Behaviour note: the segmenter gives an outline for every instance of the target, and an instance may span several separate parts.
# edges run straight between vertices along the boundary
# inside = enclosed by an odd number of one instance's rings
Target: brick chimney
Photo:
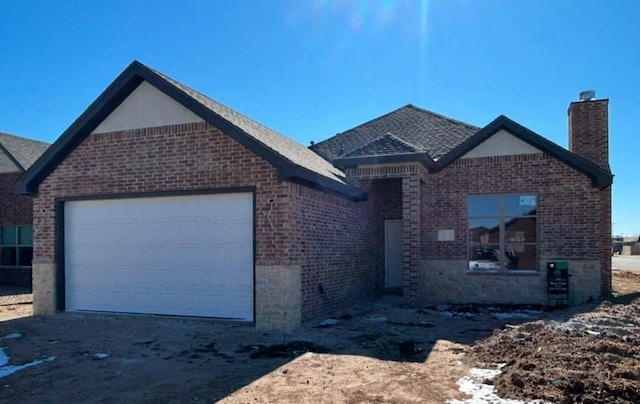
[[[599,100],[595,99],[595,91],[589,90],[580,93],[580,100],[571,103],[568,110],[569,132],[569,150],[597,165],[610,172],[609,163],[608,128],[608,99]]]

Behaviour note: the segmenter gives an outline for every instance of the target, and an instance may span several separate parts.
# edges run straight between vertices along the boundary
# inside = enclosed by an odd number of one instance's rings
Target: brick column
[[[402,213],[404,230],[403,241],[403,265],[404,299],[409,305],[414,305],[418,303],[419,281],[420,253],[420,235],[421,225],[420,220],[421,214],[420,177],[418,173],[414,172],[402,178]]]
[[[612,291],[612,273],[611,250],[611,232],[612,228],[611,223],[611,186],[610,186],[600,191],[600,198],[601,202],[600,211],[601,218],[600,223],[600,237],[601,284],[601,293],[603,298],[610,296]]]

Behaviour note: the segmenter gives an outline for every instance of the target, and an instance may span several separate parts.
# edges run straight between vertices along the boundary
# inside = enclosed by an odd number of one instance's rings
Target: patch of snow
[[[7,335],[1,338],[0,339],[9,339],[20,338],[23,336],[19,333],[10,333],[12,334],[7,334]]]
[[[3,348],[0,348],[0,367],[1,367],[5,366],[8,362],[9,361],[9,357],[5,353]]]
[[[497,369],[489,369],[471,368],[469,374],[470,378],[485,379],[493,379],[501,373],[501,370]]]
[[[452,318],[455,317],[472,318],[476,316],[476,314],[467,312],[457,312],[445,311],[441,311],[440,314],[446,317]]]
[[[92,356],[96,359],[105,359],[109,357],[109,354],[105,353],[97,353]]]
[[[338,324],[339,322],[339,321],[335,319],[330,318],[328,319],[323,320],[317,325],[321,327],[326,327]]]
[[[491,380],[501,373],[501,369],[504,365],[498,365],[498,369],[486,369],[472,368],[467,376],[462,377],[457,383],[461,392],[472,397],[464,400],[447,400],[446,404],[546,404],[541,400],[535,400],[527,402],[517,400],[500,398],[495,392],[493,385],[484,384],[483,381],[488,379]]]
[[[5,353],[3,348],[0,348],[0,378],[5,377],[23,369],[41,364],[45,362],[49,362],[55,360],[55,355],[41,360],[35,360],[29,363],[22,365],[15,366],[11,365],[7,365],[10,358]]]
[[[501,320],[514,318],[519,319],[525,319],[533,317],[536,317],[542,313],[541,311],[532,311],[530,310],[528,311],[521,310],[519,311],[499,312],[495,312],[491,314],[494,317]]]
[[[367,321],[374,322],[386,322],[388,321],[387,317],[382,316],[380,317],[367,317],[363,318]]]

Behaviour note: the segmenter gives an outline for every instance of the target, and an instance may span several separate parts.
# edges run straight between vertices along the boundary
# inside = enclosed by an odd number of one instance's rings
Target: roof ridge
[[[455,161],[490,137],[496,134],[499,130],[504,129],[512,135],[545,153],[586,174],[591,177],[593,186],[606,187],[612,183],[613,176],[609,167],[602,167],[578,155],[511,119],[504,115],[500,115],[480,130],[443,156],[436,163],[432,168],[437,172]]]
[[[215,100],[203,93],[197,90],[192,87],[170,77],[145,64],[138,62],[141,65],[147,68],[164,79],[172,83],[176,88],[187,96],[192,98],[192,96],[183,90],[183,87],[193,92],[209,101],[222,107],[231,113],[236,114],[256,125],[262,128],[275,133],[281,136],[294,142],[294,141],[278,131],[273,129],[230,107],[220,102]],[[265,144],[264,146],[268,147],[275,152],[272,148]],[[306,148],[303,144],[302,147]],[[317,154],[312,150],[313,153]]]
[[[407,107],[409,107],[420,111],[425,112],[437,117],[445,119],[453,123],[460,124],[468,127],[474,129],[478,130],[482,128],[477,126],[476,126],[448,116],[420,107],[416,106],[412,104],[407,104],[406,108]]]
[[[388,133],[382,136],[385,137],[390,137],[397,141],[398,141],[409,148],[410,148],[417,152],[419,150],[416,146],[411,143],[410,143],[404,139],[401,138],[397,136],[390,132],[386,132]]]
[[[42,141],[3,132],[0,132],[0,149],[20,170],[27,170],[44,152],[51,144]]]
[[[389,112],[377,117],[358,125],[344,131],[337,133],[334,137],[356,129],[360,127],[364,126],[368,124],[382,119],[396,112],[408,107],[412,106],[411,104],[407,104],[407,105],[397,108]],[[323,142],[318,142],[321,143]]]
[[[367,142],[361,146],[354,149],[345,155],[345,157],[351,157],[356,154],[365,150],[370,146],[379,141],[386,138],[390,139],[395,142],[399,143],[403,146],[413,151],[414,152],[418,152],[419,150],[418,148],[406,141],[391,133],[392,132],[388,132],[379,136]]]
[[[23,175],[14,188],[17,193],[32,194],[36,192],[41,182],[90,134],[92,130],[114,110],[145,80],[222,132],[265,160],[275,168],[279,180],[294,179],[317,188],[337,193],[349,199],[360,200],[366,197],[366,193],[348,181],[345,173],[318,154],[292,139],[276,131],[182,83],[136,60],[125,69],[72,124],[31,168]]]
[[[375,142],[376,142],[385,137],[387,135],[381,135],[377,137],[376,137],[369,141],[345,154],[345,156],[349,156],[365,149],[369,146]]]

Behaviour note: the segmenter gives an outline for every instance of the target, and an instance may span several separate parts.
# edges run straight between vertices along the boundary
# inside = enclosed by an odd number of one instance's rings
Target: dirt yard
[[[640,403],[640,274],[627,272],[615,272],[614,277],[615,297],[598,305],[595,309],[580,314],[560,313],[552,317],[553,321],[538,321],[496,331],[493,336],[475,344],[469,359],[489,368],[499,363],[506,363],[501,372],[493,382],[500,397],[525,400],[540,399],[555,403]]]
[[[513,311],[497,307],[430,307],[419,310],[403,308],[398,298],[389,296],[372,305],[357,307],[333,317],[331,321],[313,322],[290,334],[258,331],[249,326],[198,319],[149,316],[66,313],[48,317],[30,317],[30,295],[14,290],[0,299],[0,372],[0,402],[52,403],[71,402],[155,402],[172,403],[221,401],[227,403],[282,402],[345,402],[349,403],[398,402],[442,403],[448,400],[466,400],[457,383],[472,368],[508,363],[493,382],[500,396],[523,399],[543,398],[555,402],[602,402],[606,396],[613,402],[634,402],[638,390],[638,342],[640,276],[615,274],[615,289],[623,295],[601,305],[554,312],[523,310]],[[599,380],[600,392],[604,382],[626,395],[593,395],[591,380]],[[584,316],[591,316],[594,326],[585,326]],[[592,368],[589,377],[581,377],[581,369]]]

